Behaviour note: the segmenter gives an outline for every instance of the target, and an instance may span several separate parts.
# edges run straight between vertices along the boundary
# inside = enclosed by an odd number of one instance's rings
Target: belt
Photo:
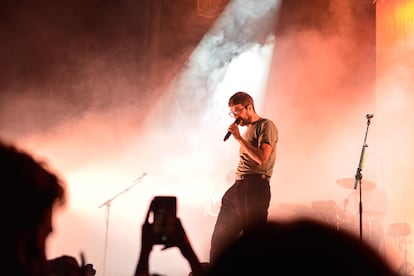
[[[247,179],[260,178],[265,180],[270,181],[270,179],[271,177],[267,175],[263,174],[246,174],[242,175],[236,175],[236,180],[242,180]]]

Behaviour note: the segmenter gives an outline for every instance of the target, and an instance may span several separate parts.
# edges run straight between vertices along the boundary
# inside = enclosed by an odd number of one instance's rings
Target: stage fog
[[[239,146],[232,138],[222,142],[228,126],[235,120],[228,116],[227,100],[236,91],[246,91],[254,97],[258,115],[273,119],[279,130],[278,154],[271,185],[272,197],[268,218],[282,220],[308,216],[323,220],[340,230],[358,232],[358,216],[362,216],[364,235],[397,269],[405,257],[388,228],[393,222],[414,226],[414,210],[410,196],[414,193],[411,183],[414,179],[412,155],[414,148],[413,80],[414,10],[412,1],[333,0],[311,1],[276,1],[232,0],[212,11],[200,8],[195,0],[171,1],[88,1],[46,1],[41,8],[27,1],[17,4],[11,2],[3,6],[1,55],[0,133],[3,139],[13,142],[49,164],[67,183],[68,205],[56,213],[54,232],[48,242],[48,256],[72,255],[80,259],[81,251],[97,270],[97,275],[133,275],[140,248],[141,230],[151,199],[156,195],[175,195],[178,200],[178,214],[200,260],[208,261],[210,239],[222,193],[232,184]],[[150,272],[171,276],[186,275],[191,269],[176,247],[163,251],[157,246],[151,256]],[[363,182],[354,189],[355,174],[361,165]],[[360,214],[358,206],[361,201],[364,213]],[[409,261],[413,247],[409,244]]]

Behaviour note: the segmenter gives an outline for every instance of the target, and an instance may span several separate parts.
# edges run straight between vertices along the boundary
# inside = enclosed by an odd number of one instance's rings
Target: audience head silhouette
[[[321,222],[308,219],[299,219],[294,221],[284,222],[270,222],[256,226],[247,231],[230,246],[222,254],[212,266],[208,275],[261,275],[272,274],[305,275],[397,275],[385,261],[380,254],[353,234],[339,231]]]
[[[0,237],[3,250],[2,275],[48,275],[47,268],[47,261],[45,251],[46,238],[52,231],[52,211],[54,206],[65,204],[65,190],[62,182],[57,175],[51,172],[43,162],[36,160],[28,153],[4,141],[0,141],[0,171],[3,197],[0,201],[0,206],[2,211],[2,224]]]

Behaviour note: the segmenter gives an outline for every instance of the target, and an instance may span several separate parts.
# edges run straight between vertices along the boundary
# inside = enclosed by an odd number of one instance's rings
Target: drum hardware
[[[341,220],[345,217],[345,213],[338,207],[337,203],[333,200],[321,200],[317,201],[313,201],[312,203],[312,207],[322,218],[327,224],[334,226],[336,230],[339,230],[341,225]]]
[[[340,186],[347,189],[354,189],[354,185],[355,179],[353,178],[344,178],[336,180],[338,181],[335,182]],[[362,189],[365,190],[370,190],[375,188],[376,186],[374,182],[367,180],[361,180],[362,185],[361,186]]]
[[[339,206],[345,215],[345,220],[341,217],[340,225],[340,229],[362,237],[362,228],[364,228],[364,239],[374,247],[377,251],[382,251],[385,239],[385,233],[383,223],[385,215],[385,207],[386,197],[384,191],[381,189],[377,189],[375,183],[370,181],[366,180],[359,187],[365,191],[364,198],[364,211],[362,214],[362,203],[360,194],[361,190],[353,190],[354,180],[353,178],[343,178],[337,180],[335,184],[347,189],[352,190],[341,202]]]
[[[404,260],[400,267],[399,267],[398,271],[400,275],[413,275],[409,272],[413,271],[414,267],[412,264],[407,261],[407,257],[408,253],[407,244],[410,242],[406,240],[406,238],[411,232],[409,223],[394,223],[389,225],[388,232],[387,231],[388,236],[392,237],[396,243],[400,251],[403,251],[404,255]]]
[[[376,187],[375,183],[367,180],[362,180],[362,174],[359,173],[358,180],[359,185],[356,185],[359,187],[358,191],[359,205],[358,203],[359,223],[359,234],[361,241],[362,239],[362,228],[363,224],[362,217],[362,190],[366,191],[374,189]],[[356,189],[354,187],[356,179],[352,178],[341,178],[336,181],[337,184],[342,187],[349,189]],[[355,190],[344,200],[344,209],[346,209],[348,202],[349,198],[355,193],[355,195],[357,191]]]

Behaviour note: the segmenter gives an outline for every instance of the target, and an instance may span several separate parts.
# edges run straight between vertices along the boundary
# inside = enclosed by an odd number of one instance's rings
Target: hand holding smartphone
[[[155,244],[167,244],[170,238],[175,230],[176,226],[177,200],[175,196],[155,196],[152,201],[147,215],[147,221],[152,227],[153,234],[155,238]]]
[[[200,263],[198,258],[193,249],[180,220],[177,216],[177,198],[174,196],[155,196],[151,202],[144,224],[142,226],[142,240],[141,251],[135,273],[135,276],[145,275],[149,275],[149,257],[154,244],[160,244],[165,246],[161,250],[173,247],[177,247],[181,253],[188,261],[192,271],[197,273],[193,275],[205,275],[204,270]]]

